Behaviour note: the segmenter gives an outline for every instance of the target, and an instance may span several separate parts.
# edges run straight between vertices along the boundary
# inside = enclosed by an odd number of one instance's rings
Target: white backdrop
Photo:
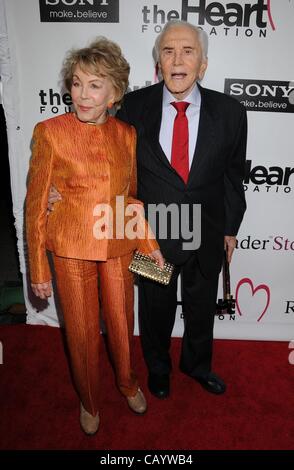
[[[23,211],[32,131],[36,122],[69,111],[69,96],[62,94],[59,81],[59,73],[65,52],[72,47],[82,47],[97,35],[104,35],[120,44],[131,66],[130,90],[154,83],[154,66],[151,52],[156,36],[168,18],[181,18],[203,27],[209,35],[209,65],[203,86],[230,93],[245,104],[248,110],[249,132],[247,158],[247,175],[245,181],[248,208],[238,237],[239,245],[235,253],[231,270],[232,289],[237,295],[236,313],[230,317],[217,317],[215,328],[215,338],[234,338],[290,340],[294,337],[294,295],[293,288],[294,268],[293,264],[294,242],[293,200],[294,182],[293,156],[294,68],[293,52],[294,32],[294,0],[248,0],[217,2],[206,0],[133,0],[23,0],[0,0],[0,73],[3,84],[3,103],[7,120],[14,214],[16,222],[21,269],[24,277],[28,323],[57,324],[55,305],[51,299],[48,306],[38,304],[27,294],[25,256],[23,236]],[[174,335],[181,336],[183,327],[179,305]]]

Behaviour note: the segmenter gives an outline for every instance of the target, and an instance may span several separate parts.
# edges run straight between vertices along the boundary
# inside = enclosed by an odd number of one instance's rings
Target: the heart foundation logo
[[[256,296],[260,298],[258,298],[258,307],[259,309],[257,313],[257,320],[258,322],[262,319],[266,312],[268,308],[270,301],[270,290],[268,286],[264,284],[260,284],[254,287],[253,282],[248,278],[242,278],[238,283],[236,290],[236,305],[237,311],[240,316],[244,316],[247,312],[241,308],[240,304],[243,303],[244,297],[244,293],[247,299],[251,301],[258,292],[261,293],[261,296]],[[250,299],[248,298],[248,294],[246,295],[246,291],[243,291],[246,285],[250,290],[249,295],[250,293]],[[240,289],[243,285],[242,292],[242,301],[241,298]]]

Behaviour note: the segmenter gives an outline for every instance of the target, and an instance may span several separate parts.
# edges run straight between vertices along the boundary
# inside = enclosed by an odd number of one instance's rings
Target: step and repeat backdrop
[[[14,212],[21,269],[23,274],[28,315],[28,323],[58,325],[55,302],[50,299],[49,304],[38,303],[27,288],[26,252],[23,231],[23,208],[26,191],[26,180],[31,151],[31,135],[36,122],[71,110],[71,97],[62,90],[59,76],[65,52],[72,47],[81,47],[87,44],[97,35],[103,35],[118,42],[131,66],[129,91],[155,83],[156,77],[152,53],[154,42],[165,23],[171,19],[183,19],[202,27],[209,35],[209,66],[202,85],[229,94],[244,104],[248,112],[249,127],[245,186],[248,208],[238,238],[238,245],[231,267],[231,286],[236,298],[235,314],[216,316],[215,337],[222,338],[291,340],[294,336],[294,220],[293,216],[294,172],[294,61],[293,54],[294,32],[294,0],[246,0],[222,2],[203,0],[0,0],[0,69],[3,92],[2,98],[7,121]],[[183,315],[180,298],[174,335],[181,336],[183,329]],[[223,294],[220,281],[219,298]]]

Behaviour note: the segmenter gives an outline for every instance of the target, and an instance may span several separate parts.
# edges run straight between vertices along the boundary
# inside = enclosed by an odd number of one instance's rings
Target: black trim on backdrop
[[[77,1],[56,0],[55,2],[47,2],[47,0],[39,0],[40,18],[40,22],[67,22],[84,23],[82,22],[91,23],[119,23],[119,0],[94,0],[91,2]]]
[[[225,78],[224,93],[233,97],[245,106],[246,110],[251,111],[275,112],[294,113],[294,86],[293,82],[285,81],[251,79],[235,78]]]

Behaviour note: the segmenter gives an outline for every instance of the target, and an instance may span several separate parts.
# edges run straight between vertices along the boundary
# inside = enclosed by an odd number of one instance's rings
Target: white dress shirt
[[[160,144],[167,158],[171,163],[171,156],[173,132],[174,121],[177,114],[177,112],[171,102],[179,101],[169,91],[164,84],[163,90],[162,111],[162,117],[159,138]],[[188,120],[189,146],[189,169],[191,168],[194,152],[195,150],[198,132],[200,111],[201,99],[201,95],[196,83],[190,93],[183,101],[190,103],[186,111],[186,115]]]

